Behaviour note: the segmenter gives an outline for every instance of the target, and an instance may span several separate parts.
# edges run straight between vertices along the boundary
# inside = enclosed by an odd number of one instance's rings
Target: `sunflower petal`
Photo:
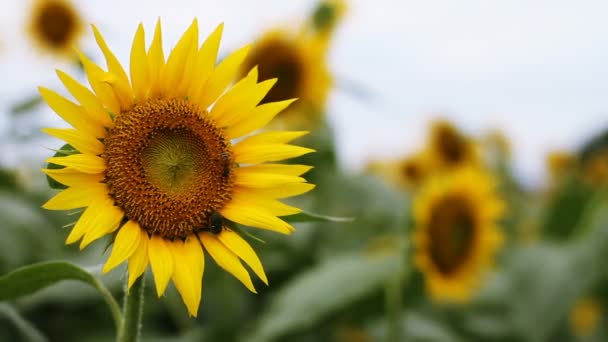
[[[239,121],[233,125],[228,126],[225,133],[228,139],[232,139],[240,137],[255,131],[266,126],[274,117],[296,100],[297,99],[291,99],[278,102],[266,103],[256,107]]]
[[[235,254],[244,261],[265,284],[268,285],[268,281],[261,262],[252,247],[238,234],[228,229],[225,229],[217,236],[222,243]]]
[[[74,147],[78,151],[85,154],[99,155],[104,152],[104,147],[103,143],[94,137],[86,134],[75,129],[44,128],[42,128],[42,131],[52,136],[62,140]]]
[[[148,51],[149,79],[151,91],[152,95],[156,96],[160,95],[161,89],[161,83],[160,83],[163,70],[165,66],[165,61],[164,54],[162,46],[162,34],[160,17],[157,22],[154,34],[154,38]]]
[[[46,159],[46,162],[64,166],[69,167],[84,173],[88,173],[93,174],[101,173],[106,170],[105,160],[100,157],[88,154],[76,154],[72,155],[58,157],[53,157]]]
[[[107,84],[102,81],[105,77],[106,72],[93,62],[85,55],[80,51],[78,51],[79,58],[87,76],[90,85],[104,106],[114,113],[119,113],[121,108],[119,100],[116,97],[112,88]]]
[[[109,114],[103,106],[95,94],[67,74],[59,70],[55,70],[58,76],[66,88],[72,95],[84,108],[89,115],[98,123],[106,127],[112,127],[112,121]]]
[[[310,191],[315,188],[315,184],[307,183],[292,183],[288,184],[285,184],[278,187],[256,189],[256,192],[267,197],[274,198],[278,199],[291,197],[303,194]]]
[[[234,154],[236,163],[251,164],[261,163],[271,161],[278,161],[296,157],[315,152],[313,149],[298,146],[283,144],[249,144],[245,145],[237,144],[234,147]]]
[[[193,98],[199,93],[201,89],[207,82],[211,76],[216,63],[219,46],[221,40],[223,29],[223,24],[219,24],[214,31],[205,41],[201,46],[196,59],[195,62],[193,74],[197,75],[189,86],[188,95]]]
[[[149,87],[149,73],[148,58],[145,49],[145,33],[143,25],[140,22],[133,41],[130,57],[130,73],[132,86],[135,98],[140,101],[146,98]]]
[[[275,174],[277,173],[267,173],[251,172],[243,171],[246,167],[234,169],[235,177],[235,184],[238,185],[250,188],[261,188],[274,187],[290,183],[301,183],[307,181],[303,178],[294,176]]]
[[[235,277],[252,292],[257,293],[254,287],[249,274],[240,261],[236,254],[235,254],[225,246],[213,235],[205,233],[201,233],[199,236],[200,237],[204,247],[218,265]]]
[[[295,229],[289,224],[269,212],[258,207],[249,205],[235,204],[231,202],[221,209],[220,213],[225,217],[232,221],[249,226],[273,231],[285,234],[291,234]]]
[[[78,187],[82,188],[91,186],[94,187],[105,178],[103,173],[95,174],[91,174],[83,173],[79,171],[69,168],[63,168],[61,169],[42,169],[43,172],[58,182],[69,187]]]
[[[204,270],[204,256],[202,247],[196,237],[190,235],[184,243],[180,240],[169,243],[174,257],[174,270],[172,279],[186,306],[190,315],[196,317],[197,315],[202,293],[202,281]]]
[[[286,216],[300,213],[302,210],[298,208],[285,204],[275,199],[264,196],[256,191],[259,189],[252,189],[240,187],[236,187],[234,192],[233,197],[230,203],[235,206],[248,207],[257,207],[275,216]]]
[[[133,284],[144,272],[148,264],[149,259],[148,254],[148,247],[150,243],[150,240],[147,234],[144,230],[140,230],[139,244],[133,254],[128,260],[128,288],[130,288]]]
[[[98,219],[100,215],[102,210],[109,206],[113,205],[113,200],[109,197],[107,193],[104,196],[96,199],[90,203],[90,204],[82,214],[71,231],[66,240],[66,244],[71,244],[81,239],[85,234],[99,223]]]
[[[107,273],[132,256],[139,246],[142,235],[142,230],[136,222],[130,220],[122,226],[118,232],[114,241],[111,253],[102,270],[103,273]]]
[[[153,235],[150,240],[149,249],[149,258],[155,282],[158,297],[163,295],[170,279],[173,274],[174,266],[173,254],[168,245],[170,243],[158,235]]]
[[[87,207],[100,198],[107,196],[108,192],[107,186],[104,184],[98,183],[96,184],[92,184],[88,186],[79,187],[71,187],[62,191],[46,202],[42,207],[48,210],[69,210],[78,208]]]
[[[240,66],[248,54],[250,48],[249,44],[228,56],[215,68],[211,77],[207,83],[196,97],[196,102],[203,108],[207,108],[219,97],[235,78],[235,77],[239,71]]]
[[[258,134],[248,137],[239,142],[239,144],[245,146],[251,144],[253,145],[258,144],[270,144],[287,143],[293,140],[303,136],[309,133],[308,131],[272,131]]]
[[[258,75],[256,67],[245,77],[240,80],[218,99],[209,113],[210,117],[215,120],[220,127],[229,126],[223,122],[227,121],[224,117],[238,102],[243,101],[247,94],[251,92],[256,84]]]
[[[54,111],[63,119],[77,129],[80,130],[86,134],[100,138],[104,137],[106,133],[103,125],[99,124],[92,120],[82,107],[66,99],[57,93],[49,89],[42,87],[38,87],[39,91],[43,99],[50,107]]]
[[[279,175],[296,176],[300,176],[305,173],[311,170],[314,166],[295,164],[277,164],[269,163],[267,164],[260,164],[244,167],[239,168],[240,172],[249,173],[262,173],[266,174],[270,173]]]
[[[198,22],[195,18],[192,23],[180,39],[169,55],[163,76],[163,93],[168,97],[173,97],[177,95],[176,91],[182,80],[190,75],[184,73],[187,61],[193,47],[197,48],[198,42]]]
[[[98,213],[94,223],[92,223],[85,233],[80,245],[80,249],[82,250],[92,242],[116,230],[119,226],[121,221],[124,216],[124,212],[118,207],[114,205],[114,200],[106,201],[104,206]]]

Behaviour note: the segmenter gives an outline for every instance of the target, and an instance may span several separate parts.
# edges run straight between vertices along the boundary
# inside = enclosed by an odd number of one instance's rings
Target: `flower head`
[[[432,297],[438,300],[457,301],[465,301],[469,299],[487,268],[492,264],[493,257],[502,242],[502,234],[497,225],[497,221],[503,213],[504,205],[494,192],[495,182],[484,172],[471,168],[459,168],[450,173],[433,177],[422,188],[415,199],[413,214],[414,214],[415,228],[413,239],[415,246],[415,263],[425,275],[426,286]]]
[[[73,46],[82,32],[82,21],[79,14],[69,0],[36,0],[32,9],[29,21],[29,31],[32,37],[41,48],[56,54],[63,55],[73,55]]]
[[[78,153],[47,159],[50,163],[61,165],[62,169],[44,170],[48,175],[68,187],[43,205],[46,209],[57,210],[85,209],[68,236],[66,243],[80,242],[81,249],[103,236],[114,234],[113,249],[102,271],[107,272],[124,262],[128,261],[129,287],[150,264],[153,273],[158,296],[163,294],[170,280],[174,282],[191,315],[196,316],[200,304],[205,251],[223,268],[255,293],[251,278],[242,261],[267,285],[267,279],[260,261],[253,249],[233,228],[232,222],[288,234],[295,228],[278,217],[298,213],[300,209],[281,203],[280,199],[305,193],[315,187],[300,176],[309,170],[310,166],[278,164],[274,162],[307,154],[311,149],[288,144],[307,132],[256,132],[294,100],[262,103],[277,79],[258,81],[258,71],[255,67],[244,77],[231,86],[250,47],[241,48],[215,65],[223,26],[219,26],[199,47],[197,23],[195,19],[166,59],[163,51],[160,21],[157,25],[151,45],[146,50],[144,27],[139,25],[132,45],[129,77],[94,26],[96,39],[109,67],[105,70],[80,54],[91,90],[59,70],[57,75],[76,101],[71,101],[46,88],[40,88],[41,95],[53,110],[74,127],[69,129],[46,128],[45,132],[70,144]]]

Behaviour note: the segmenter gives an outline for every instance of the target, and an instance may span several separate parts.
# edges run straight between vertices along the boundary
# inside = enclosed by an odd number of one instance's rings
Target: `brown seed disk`
[[[261,45],[253,51],[247,61],[245,70],[249,70],[257,65],[258,67],[260,81],[274,78],[278,78],[277,82],[260,103],[265,103],[285,100],[300,97],[304,71],[300,55],[291,42],[279,40],[273,40]]]
[[[40,8],[37,16],[35,19],[37,30],[47,44],[57,47],[64,47],[70,40],[71,36],[75,33],[77,24],[76,13],[64,3],[57,1],[49,1]]]
[[[205,117],[206,112],[184,99],[155,99],[134,106],[131,110],[120,114],[105,140],[106,149],[102,157],[108,161],[105,180],[117,205],[123,209],[127,218],[136,222],[150,234],[157,234],[168,239],[183,238],[190,234],[208,226],[211,213],[219,210],[230,200],[234,178],[232,170],[234,166],[233,153],[221,130],[209,119]]]
[[[476,233],[476,222],[474,214],[471,207],[466,199],[455,196],[447,197],[438,202],[432,209],[428,232],[429,236],[429,252],[431,258],[441,273],[448,275],[458,270],[467,260],[473,247]]]

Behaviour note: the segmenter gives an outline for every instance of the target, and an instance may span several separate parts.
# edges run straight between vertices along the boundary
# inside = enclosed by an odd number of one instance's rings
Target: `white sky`
[[[338,88],[331,98],[329,117],[336,128],[341,160],[345,166],[357,170],[370,158],[397,156],[419,148],[425,135],[428,121],[439,113],[454,120],[470,134],[479,134],[489,128],[500,127],[511,138],[517,172],[528,183],[536,183],[544,175],[544,155],[552,149],[577,147],[586,137],[608,127],[608,21],[604,19],[608,9],[607,1],[507,0],[437,0],[415,1],[381,0],[353,0],[346,20],[338,33],[330,58],[331,66],[340,82],[351,81],[364,87],[374,96],[371,102],[361,101]],[[129,45],[139,21],[143,21],[150,32],[157,17],[162,16],[166,47],[172,46],[194,16],[198,16],[202,35],[207,35],[220,21],[225,23],[223,49],[228,51],[252,40],[265,29],[301,18],[316,2],[309,0],[203,1],[199,0],[105,1],[79,0],[78,6],[89,21],[97,24],[122,61],[127,61]],[[0,16],[0,114],[40,84],[60,90],[53,72],[54,67],[70,70],[70,67],[48,58],[41,60],[32,50],[23,28],[29,1],[2,0]],[[90,35],[84,41],[86,52],[99,59]],[[48,110],[44,110],[43,119],[54,123],[54,115]],[[0,131],[6,124],[6,115],[0,115]]]

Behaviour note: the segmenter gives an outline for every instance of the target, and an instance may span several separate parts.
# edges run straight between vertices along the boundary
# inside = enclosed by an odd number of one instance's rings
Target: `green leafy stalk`
[[[135,342],[139,341],[141,326],[141,319],[143,310],[144,292],[144,276],[142,275],[134,282],[130,289],[126,289],[123,311],[123,315],[124,319],[118,335],[118,342]]]

